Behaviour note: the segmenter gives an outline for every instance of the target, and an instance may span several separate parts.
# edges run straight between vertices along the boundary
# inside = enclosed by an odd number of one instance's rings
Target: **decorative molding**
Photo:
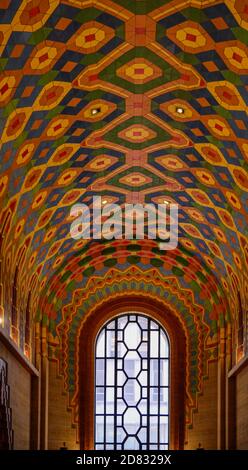
[[[35,367],[34,365],[29,362],[25,356],[18,348],[12,340],[8,337],[4,331],[0,331],[0,340],[4,345],[14,356],[30,374],[35,376],[37,377],[39,376],[39,372]]]
[[[238,375],[247,365],[248,367],[248,356],[245,356],[229,371],[228,375],[228,379],[233,378],[231,377]]]

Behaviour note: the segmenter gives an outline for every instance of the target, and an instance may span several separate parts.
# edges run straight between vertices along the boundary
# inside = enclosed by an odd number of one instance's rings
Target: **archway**
[[[95,445],[94,434],[94,416],[95,372],[95,344],[98,333],[107,322],[126,312],[136,312],[136,314],[143,314],[161,325],[162,328],[167,332],[170,339],[170,364],[171,368],[170,377],[170,426],[169,435],[170,449],[182,449],[184,442],[185,418],[185,402],[186,394],[185,390],[186,350],[186,340],[179,320],[158,301],[153,301],[149,299],[143,299],[135,296],[131,296],[124,299],[117,299],[105,303],[91,312],[83,324],[80,337],[80,350],[79,383],[80,388],[79,403],[80,437],[81,449],[85,450],[94,449]]]

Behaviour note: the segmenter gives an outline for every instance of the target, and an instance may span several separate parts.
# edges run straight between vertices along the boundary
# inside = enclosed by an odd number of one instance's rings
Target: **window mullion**
[[[104,435],[103,439],[104,445],[104,450],[106,450],[106,408],[106,402],[107,386],[106,388],[107,380],[107,357],[107,340],[106,327],[104,330],[104,340],[105,338],[104,345],[104,353],[105,351],[104,358],[104,418],[103,422],[104,428]]]
[[[151,333],[151,323],[149,318],[148,320],[148,334],[147,353],[147,450],[149,450],[150,446],[150,357]]]

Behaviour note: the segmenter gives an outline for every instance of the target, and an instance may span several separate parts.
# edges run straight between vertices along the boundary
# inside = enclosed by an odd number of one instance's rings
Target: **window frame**
[[[127,296],[127,294],[114,299],[109,299],[91,310],[84,319],[81,326],[80,336],[78,345],[79,351],[78,377],[79,385],[79,427],[80,449],[85,450],[94,450],[94,420],[95,368],[95,344],[98,334],[101,329],[110,319],[126,312],[136,312],[148,316],[160,324],[167,334],[170,342],[170,382],[169,395],[170,411],[169,434],[170,450],[184,449],[185,423],[186,379],[186,358],[187,346],[183,323],[180,317],[180,313],[174,312],[157,299],[140,295]]]
[[[123,312],[109,319],[100,329],[95,339],[94,362],[95,379],[94,382],[94,427],[97,419],[103,414],[103,421],[106,422],[108,416],[112,414],[107,408],[108,403],[104,401],[104,408],[99,415],[96,410],[97,394],[99,386],[97,383],[97,360],[104,361],[105,368],[110,363],[112,356],[109,352],[108,343],[109,341],[107,331],[114,331],[114,336],[116,339],[113,343],[111,338],[110,346],[112,351],[112,343],[114,344],[114,357],[116,361],[119,356],[118,351],[119,346],[118,339],[120,325],[118,320],[126,317],[129,323],[133,323],[132,317],[136,317],[135,324],[139,325],[141,329],[141,341],[145,330],[148,336],[154,331],[157,331],[159,342],[155,358],[151,354],[152,342],[148,343],[147,369],[148,379],[146,396],[148,401],[147,406],[148,407],[146,417],[149,424],[156,416],[159,424],[157,428],[157,439],[159,440],[161,427],[165,417],[167,418],[168,435],[167,442],[160,442],[150,441],[150,431],[149,427],[142,425],[145,429],[150,448],[149,450],[166,450],[159,446],[169,445],[170,413],[170,352],[171,348],[170,339],[167,332],[161,324],[152,317],[146,314],[132,310],[132,311]],[[167,361],[166,379],[167,399],[167,412],[165,416],[160,412],[155,416],[151,409],[151,415],[148,411],[153,401],[158,402],[159,409],[163,395],[164,389],[160,382],[162,377],[159,366],[159,361],[161,361],[161,368],[163,364],[163,360]],[[168,350],[166,357],[158,356],[161,346],[161,340],[163,334],[166,339]],[[101,357],[97,356],[97,346],[102,334],[104,335],[104,347],[106,355],[99,354]],[[120,450],[124,450],[121,443],[105,441],[107,438],[103,432],[105,442],[100,444],[104,446],[105,450],[117,444]],[[108,386],[110,386],[106,374],[103,379],[103,388],[105,388],[105,400]],[[143,318],[146,319],[146,328],[141,326],[138,321]],[[94,432],[94,439],[95,445],[100,445],[97,441],[97,431],[95,427]],[[117,382],[115,382],[111,388],[115,389],[115,393],[117,393]],[[134,400],[135,387],[132,382],[133,386],[131,392]],[[134,364],[132,360],[127,359],[126,364],[130,362],[133,368]],[[114,408],[117,407],[117,394],[114,402]],[[143,448],[145,442],[141,442],[141,450],[148,450]],[[112,438],[115,442],[115,431]],[[153,381],[156,373],[157,380]],[[154,329],[154,322],[158,328]],[[125,331],[123,326],[120,331]],[[125,399],[129,395],[126,392]],[[159,400],[157,398],[159,391]],[[155,449],[156,445],[160,447]],[[111,329],[108,328],[111,324]],[[117,374],[115,380],[117,381]]]

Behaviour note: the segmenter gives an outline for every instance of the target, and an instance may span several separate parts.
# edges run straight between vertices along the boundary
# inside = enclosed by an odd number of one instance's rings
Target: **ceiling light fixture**
[[[164,200],[164,204],[168,204],[167,205],[170,203],[166,200]]]
[[[176,110],[177,113],[180,114],[184,114],[184,109],[181,107],[177,107]]]
[[[107,200],[103,200],[102,203],[103,205],[107,204]]]
[[[98,112],[99,114],[101,110],[100,106],[99,108],[94,108],[91,110],[91,114],[94,115],[98,114]]]

